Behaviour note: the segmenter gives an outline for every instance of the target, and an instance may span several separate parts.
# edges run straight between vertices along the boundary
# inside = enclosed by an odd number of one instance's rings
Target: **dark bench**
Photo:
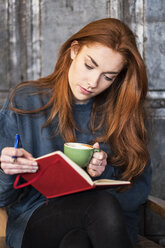
[[[144,206],[146,212],[147,208],[148,208],[154,212],[156,213],[163,218],[165,218],[165,200],[163,200],[161,199],[150,195],[148,198],[148,199]],[[163,247],[161,246],[145,237],[146,236],[139,236],[139,242],[133,247],[136,248],[158,248]]]

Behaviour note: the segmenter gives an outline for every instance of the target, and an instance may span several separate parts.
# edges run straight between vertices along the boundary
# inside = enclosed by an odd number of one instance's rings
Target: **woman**
[[[147,91],[147,77],[144,63],[137,49],[134,35],[127,26],[117,19],[108,18],[93,22],[87,25],[65,42],[61,48],[54,72],[47,77],[18,85],[12,93],[10,100],[5,104],[0,114],[1,151],[0,192],[0,206],[7,206],[8,213],[7,240],[8,245],[15,248],[38,247],[102,247],[125,248],[131,247],[137,240],[139,209],[140,205],[145,202],[150,190],[151,180],[151,171],[146,142],[146,131],[144,121],[144,103]],[[18,173],[35,173],[39,168],[33,158],[58,150],[63,150],[63,146],[66,141],[90,143],[96,148],[100,148],[100,152],[95,152],[86,170],[92,178],[106,178],[132,180],[131,187],[124,190],[111,190],[89,191],[56,198],[49,200],[48,206],[45,203],[46,199],[30,185],[26,190],[13,190],[13,183]],[[20,136],[20,149],[13,148],[13,138],[17,132]],[[15,161],[12,156],[18,157]]]

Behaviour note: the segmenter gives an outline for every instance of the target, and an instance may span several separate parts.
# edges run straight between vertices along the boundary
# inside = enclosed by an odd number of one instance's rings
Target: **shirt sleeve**
[[[16,134],[18,130],[17,129],[17,121],[16,114],[12,111],[9,108],[9,102],[7,101],[4,105],[0,112],[0,150],[7,146],[13,146],[14,144],[15,134]]]
[[[151,180],[152,176],[151,163],[149,160],[142,174],[138,177],[136,181],[130,189],[122,192],[107,190],[108,191],[114,195],[118,200],[123,210],[127,212],[131,211],[135,211],[138,210],[139,206],[143,204],[146,200],[151,190]]]
[[[17,132],[17,118],[15,113],[8,108],[9,104],[8,100],[4,105],[0,112],[0,153],[4,147],[9,147],[13,146],[15,137],[15,135]],[[14,190],[13,185],[16,175],[6,175],[0,168],[0,207],[9,205],[10,204],[14,202],[18,197],[21,192],[21,190]]]

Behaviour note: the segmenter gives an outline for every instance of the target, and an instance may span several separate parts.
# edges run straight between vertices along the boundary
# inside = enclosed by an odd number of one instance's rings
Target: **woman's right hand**
[[[4,172],[5,174],[12,175],[22,173],[34,173],[38,170],[38,166],[37,163],[31,154],[23,149],[23,148],[6,147],[2,150],[0,159],[1,163],[1,168]],[[16,159],[12,158],[15,157],[16,157]]]

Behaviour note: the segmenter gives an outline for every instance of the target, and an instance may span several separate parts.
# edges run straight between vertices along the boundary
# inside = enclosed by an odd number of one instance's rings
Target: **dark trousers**
[[[49,200],[48,205],[45,204],[40,207],[34,212],[29,221],[23,237],[22,248],[88,248],[128,248],[132,247],[129,239],[120,206],[117,200],[110,194],[101,190],[100,191],[92,190],[58,198]]]

